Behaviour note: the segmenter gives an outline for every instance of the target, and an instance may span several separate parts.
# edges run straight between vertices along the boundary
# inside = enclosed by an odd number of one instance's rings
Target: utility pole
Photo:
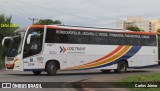
[[[34,24],[34,21],[39,19],[35,18],[30,18],[28,19],[32,20],[32,24]]]

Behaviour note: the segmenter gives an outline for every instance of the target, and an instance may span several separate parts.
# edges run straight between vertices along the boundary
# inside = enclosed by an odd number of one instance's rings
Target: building
[[[143,20],[141,17],[137,16],[131,16],[127,17],[127,20],[125,21],[117,21],[116,26],[118,27],[116,28],[127,29],[127,27],[133,26],[137,26],[138,27],[142,30],[148,32],[153,30],[153,26],[151,22],[149,21],[151,20]]]
[[[152,31],[156,32],[158,32],[156,31],[160,29],[160,20],[158,19],[152,19],[151,21],[153,29]],[[160,32],[160,31],[159,31],[159,32]]]

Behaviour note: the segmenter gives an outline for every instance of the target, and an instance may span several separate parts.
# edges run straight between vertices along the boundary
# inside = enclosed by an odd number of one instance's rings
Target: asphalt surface
[[[100,70],[84,70],[66,71],[58,71],[57,75],[53,76],[48,76],[47,73],[43,72],[41,75],[37,76],[33,75],[33,73],[31,72],[25,72],[11,71],[7,71],[4,69],[0,70],[0,82],[69,82],[86,81],[84,82],[89,81],[89,82],[93,80],[95,83],[95,81],[100,82],[107,81],[111,82],[112,81],[116,81],[123,77],[130,75],[139,74],[145,74],[156,73],[160,73],[160,68],[152,68],[148,69],[131,69],[126,72],[128,73],[121,74],[115,73],[113,72],[105,74],[103,72],[102,74]],[[71,88],[65,88],[65,85],[67,84],[63,84],[63,88],[52,88],[34,89],[0,89],[0,91],[33,91],[77,91],[77,89]],[[79,89],[82,90],[84,89]]]

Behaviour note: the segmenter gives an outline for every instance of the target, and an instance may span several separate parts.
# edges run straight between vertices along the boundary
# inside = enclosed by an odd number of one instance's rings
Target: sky
[[[160,19],[160,0],[0,0],[0,14],[4,14],[7,16],[12,16],[12,23],[16,23],[17,24],[21,27],[26,27],[32,24],[32,21],[28,19],[31,18],[46,19],[59,20],[64,24],[67,25],[79,26],[96,27],[103,27],[114,28],[117,20],[125,20],[127,16],[140,16],[145,19],[149,19],[153,18]]]

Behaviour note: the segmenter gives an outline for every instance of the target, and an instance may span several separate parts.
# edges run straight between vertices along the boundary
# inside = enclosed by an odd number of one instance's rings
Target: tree
[[[2,39],[6,36],[11,36],[13,34],[14,30],[15,30],[20,27],[16,26],[18,27],[10,27],[10,25],[14,24],[11,22],[12,16],[7,17],[7,16],[4,15],[6,14],[0,14],[0,68],[2,65],[2,61],[3,63],[2,58],[2,51],[5,50],[4,47],[2,49],[1,42],[2,44]]]
[[[15,30],[19,28],[19,26],[13,27],[10,26],[14,23],[11,22],[12,16],[10,16],[8,17],[3,14],[0,14],[0,44],[2,39],[3,39],[3,37],[12,35]]]
[[[160,42],[160,28],[157,29],[158,39],[159,44]]]
[[[160,28],[159,29],[158,27],[157,32],[160,33]]]
[[[158,45],[160,45],[160,28],[157,29],[158,41]],[[158,46],[159,56],[160,59],[160,46]],[[159,64],[160,66],[160,61]]]
[[[144,30],[140,30],[137,26],[131,26],[126,28],[127,30],[136,31],[142,31]]]
[[[34,24],[39,25],[40,24],[44,25],[48,25],[57,24],[61,24],[62,22],[58,20],[54,20],[54,21],[50,19],[42,19],[44,20],[40,19],[39,21]]]

